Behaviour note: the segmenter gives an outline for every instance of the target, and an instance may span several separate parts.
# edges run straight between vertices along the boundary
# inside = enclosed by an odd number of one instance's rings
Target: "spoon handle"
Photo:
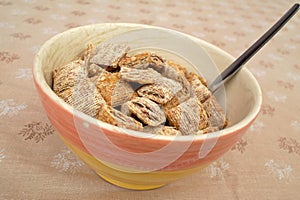
[[[223,84],[228,80],[236,73],[237,73],[248,60],[253,57],[257,51],[258,51],[276,34],[289,20],[298,10],[299,8],[299,3],[295,3],[274,25],[265,33],[251,46],[239,57],[228,67],[219,75],[216,78],[209,86],[209,88],[213,93]]]

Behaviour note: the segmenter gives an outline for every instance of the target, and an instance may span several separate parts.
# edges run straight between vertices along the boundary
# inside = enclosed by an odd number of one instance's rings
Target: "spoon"
[[[299,3],[295,3],[274,25],[266,32],[251,46],[239,57],[230,65],[219,75],[215,78],[213,82],[208,86],[211,92],[213,93],[219,89],[221,85],[222,85],[231,78],[242,68],[244,64],[256,54],[273,36],[289,21],[298,10],[299,8]]]

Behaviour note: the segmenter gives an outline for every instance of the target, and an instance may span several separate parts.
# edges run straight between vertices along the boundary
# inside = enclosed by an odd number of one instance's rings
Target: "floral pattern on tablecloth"
[[[5,150],[0,148],[0,163],[5,157]]]
[[[287,164],[282,161],[279,161],[277,162],[272,159],[265,163],[265,167],[266,167],[269,173],[270,174],[280,181],[285,179],[290,180],[292,175],[292,172],[293,170],[291,166]]]
[[[206,172],[209,174],[210,178],[217,178],[224,179],[226,175],[225,176],[226,172],[230,167],[229,163],[227,162],[223,159],[219,159],[211,164],[206,168]]]
[[[109,184],[102,180],[70,151],[65,146],[58,137],[46,116],[33,83],[31,69],[34,56],[45,41],[56,34],[71,28],[94,23],[117,22],[125,22],[149,24],[173,29],[195,36],[219,47],[236,57],[248,47],[282,15],[295,1],[289,0],[244,1],[234,0],[216,1],[194,0],[176,1],[160,0],[78,0],[74,1],[0,0],[0,157],[0,199],[168,199],[252,199],[297,199],[299,195],[300,175],[300,116],[299,92],[300,86],[300,66],[299,62],[300,44],[300,17],[299,13],[246,65],[257,79],[262,88],[264,100],[260,114],[244,136],[233,146],[229,152],[200,172],[159,189],[145,192],[128,191]]]
[[[44,139],[50,135],[54,134],[54,129],[51,124],[38,121],[34,121],[24,125],[24,127],[20,130],[18,134],[22,136],[24,139],[25,140],[32,140],[36,143],[42,142]]]
[[[64,149],[54,156],[50,163],[50,166],[55,168],[60,172],[69,172],[73,174],[79,171],[80,171],[81,166],[85,165],[84,164],[81,160],[74,155],[69,149]]]
[[[12,117],[18,115],[20,111],[24,110],[27,106],[27,105],[23,103],[19,104],[16,103],[14,99],[2,99],[4,100],[0,100],[0,116],[5,116]]]

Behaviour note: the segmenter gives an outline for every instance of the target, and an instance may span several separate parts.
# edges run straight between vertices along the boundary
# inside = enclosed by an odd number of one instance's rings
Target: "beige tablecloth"
[[[106,182],[100,178],[65,147],[48,120],[41,105],[33,83],[31,69],[35,53],[46,40],[58,33],[77,26],[95,23],[112,22],[128,22],[148,24],[166,27],[187,33],[207,41],[223,49],[236,57],[266,30],[293,4],[295,0],[270,0],[264,1],[228,0],[222,1],[188,0],[176,1],[152,0],[79,0],[75,1],[31,0],[0,0],[0,148],[0,200],[33,199],[162,199],[274,199],[298,199],[300,195],[300,94],[300,64],[299,60],[300,50],[300,14],[296,15],[276,37],[269,42],[248,64],[248,68],[252,71],[262,87],[264,99],[262,109],[258,118],[245,135],[227,154],[202,171],[159,189],[148,191],[133,191],[120,188]]]

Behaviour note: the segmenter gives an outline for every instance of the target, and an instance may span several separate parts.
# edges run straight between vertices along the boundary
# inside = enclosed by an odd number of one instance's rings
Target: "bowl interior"
[[[149,28],[149,26],[133,24],[99,24],[76,28],[57,35],[46,42],[41,48],[35,59],[33,74],[36,82],[50,97],[68,109],[68,105],[58,98],[52,90],[52,72],[53,68],[67,64],[83,52],[90,43],[96,45],[104,41],[123,33],[134,30],[147,27]],[[236,76],[226,83],[225,90],[221,90],[217,95],[225,98],[226,113],[231,123],[229,128],[225,129],[223,133],[230,132],[230,129],[243,127],[248,123],[255,118],[259,111],[262,99],[261,98],[261,91],[255,79],[247,69],[243,68]],[[188,38],[200,47],[205,49],[209,53],[210,57],[205,53],[198,57],[204,62],[199,64],[197,60],[194,65],[192,60],[191,65],[187,66],[188,70],[192,71],[194,70],[193,65],[201,68],[201,72],[206,70],[209,77],[213,77],[209,69],[211,67],[217,66],[217,70],[221,70],[227,66],[232,62],[233,58],[223,51],[199,39],[183,34],[181,35]],[[190,49],[185,54],[194,54],[197,49]],[[184,47],[184,43],[178,45]]]

